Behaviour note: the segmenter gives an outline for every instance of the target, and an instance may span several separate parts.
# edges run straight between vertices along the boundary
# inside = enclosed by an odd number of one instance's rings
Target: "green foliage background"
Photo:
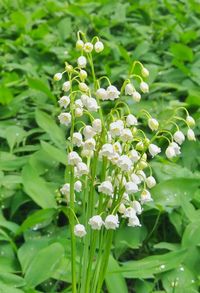
[[[57,189],[63,184],[64,167],[66,162],[65,147],[65,130],[58,126],[56,117],[59,112],[57,101],[60,91],[59,86],[52,84],[52,76],[63,67],[64,61],[72,61],[79,55],[74,49],[76,33],[79,29],[87,32],[89,36],[99,35],[105,44],[106,50],[96,58],[96,70],[100,75],[103,71],[110,76],[115,84],[120,84],[132,61],[138,59],[150,70],[150,94],[144,98],[138,106],[129,104],[135,114],[142,106],[163,122],[175,106],[182,105],[186,106],[197,122],[195,131],[198,138],[200,130],[199,113],[200,97],[200,2],[196,0],[163,0],[157,1],[151,0],[129,1],[125,0],[77,1],[51,0],[42,1],[32,0],[0,0],[0,68],[1,72],[0,87],[0,198],[1,205],[0,220],[0,293],[70,292],[70,252],[68,223],[63,211],[57,207],[56,200]],[[147,207],[142,216],[143,228],[132,228],[122,227],[117,231],[109,264],[104,292],[127,292],[146,293],[155,292],[195,293],[199,292],[200,280],[200,178],[200,145],[199,141],[184,143],[180,158],[171,163],[164,159],[153,160],[152,167],[159,184],[152,190],[154,203]]]

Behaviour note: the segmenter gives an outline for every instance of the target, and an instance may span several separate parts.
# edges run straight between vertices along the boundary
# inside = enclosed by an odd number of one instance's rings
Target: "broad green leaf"
[[[27,165],[23,168],[22,173],[22,179],[25,192],[41,207],[44,208],[55,208],[56,206],[55,194],[49,189],[45,181],[45,180],[38,176],[34,170],[32,169],[30,165]]]
[[[20,143],[26,135],[26,132],[20,127],[16,126],[12,125],[14,126],[9,126],[6,131],[6,139],[7,139],[11,152],[13,149],[13,148],[15,145]]]
[[[38,211],[37,211],[31,215],[29,215],[27,219],[22,223],[17,233],[19,233],[18,234],[23,232],[27,229],[34,227],[34,229],[40,229],[44,227],[51,222],[55,214],[56,210],[54,209],[43,209]]]
[[[52,140],[57,146],[62,148],[65,147],[65,139],[64,134],[60,127],[56,124],[55,119],[53,118],[48,114],[40,110],[36,110],[35,116],[38,124],[42,129],[46,131]]]
[[[48,84],[42,81],[42,80],[29,77],[28,79],[28,83],[29,87],[38,91],[40,91],[44,93],[54,102],[56,101],[56,99],[47,85]]]
[[[127,286],[124,278],[121,273],[109,273],[111,270],[111,272],[119,269],[120,268],[118,263],[110,254],[107,271],[105,279],[107,288],[109,293],[121,292],[125,293],[128,292]]]
[[[27,285],[34,288],[35,287],[39,284],[48,279],[52,276],[54,271],[57,267],[64,256],[64,249],[62,245],[58,243],[54,243],[43,249],[38,252],[33,259],[26,271],[25,275],[25,279],[27,283]]]
[[[157,255],[149,256],[143,259],[134,261],[130,261],[125,263],[124,262],[122,266],[119,270],[117,270],[122,272],[124,277],[127,278],[153,278],[154,275],[159,274],[164,271],[168,271],[174,268],[177,268],[179,265],[183,260],[186,254],[186,250],[178,250],[180,251],[169,252],[169,253]]]
[[[42,141],[41,144],[44,151],[48,153],[47,154],[55,160],[65,165],[67,164],[67,156],[65,152],[60,149],[57,148],[44,141]]]
[[[193,52],[191,48],[190,47],[180,43],[175,43],[171,44],[170,50],[174,56],[174,58],[175,58],[181,61],[188,61],[192,62],[193,60]]]
[[[13,287],[11,286],[16,287],[21,287],[25,285],[25,280],[21,277],[20,276],[9,273],[5,273],[1,272],[0,277],[0,284],[9,285],[7,286]]]

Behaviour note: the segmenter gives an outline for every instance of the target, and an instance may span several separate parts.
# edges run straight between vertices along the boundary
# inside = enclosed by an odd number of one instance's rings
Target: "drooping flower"
[[[93,230],[100,230],[104,223],[100,215],[96,215],[90,218],[88,223],[91,227]]]
[[[107,229],[116,230],[119,226],[119,224],[118,215],[108,215],[105,220],[105,228]]]
[[[68,126],[71,122],[71,114],[69,113],[61,113],[58,117],[59,120],[61,124]]]
[[[98,191],[101,193],[111,196],[113,195],[113,191],[114,191],[112,183],[109,181],[107,180],[103,182],[98,186]]]
[[[74,232],[75,236],[80,237],[80,238],[84,237],[87,233],[85,229],[85,226],[81,224],[78,224],[74,226]]]

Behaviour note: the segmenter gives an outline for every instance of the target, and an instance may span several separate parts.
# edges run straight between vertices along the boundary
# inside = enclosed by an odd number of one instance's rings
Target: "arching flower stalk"
[[[90,43],[82,32],[78,32],[76,47],[80,52],[76,66],[66,63],[64,72],[55,74],[54,81],[63,81],[62,89],[63,93],[58,102],[62,110],[58,117],[60,123],[67,127],[69,134],[67,146],[67,153],[68,163],[66,167],[66,176],[67,180],[59,190],[65,200],[68,208],[71,234],[72,291],[84,293],[94,292],[99,293],[102,287],[112,243],[113,235],[123,219],[129,227],[141,227],[140,216],[146,203],[153,201],[151,190],[156,184],[149,162],[152,158],[161,154],[164,139],[164,151],[167,158],[172,159],[181,154],[181,145],[185,139],[184,133],[179,129],[178,122],[183,123],[189,128],[186,135],[189,140],[196,140],[192,128],[195,124],[194,119],[190,116],[185,108],[176,109],[173,116],[163,125],[159,124],[158,120],[147,111],[143,110],[133,115],[126,101],[132,99],[132,104],[140,101],[143,93],[149,93],[149,86],[145,80],[149,75],[149,71],[139,61],[135,61],[126,79],[121,86],[112,84],[111,78],[104,76],[96,76],[93,60],[93,54],[99,54],[104,48],[104,44],[95,36]],[[144,128],[148,128],[151,135],[145,135]],[[135,75],[136,65],[139,69]],[[79,249],[77,252],[77,241]]]

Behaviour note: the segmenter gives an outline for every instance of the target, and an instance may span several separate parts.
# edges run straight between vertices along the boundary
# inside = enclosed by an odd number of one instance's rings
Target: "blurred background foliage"
[[[64,167],[66,162],[65,145],[65,130],[58,125],[57,118],[59,111],[57,100],[61,89],[51,81],[54,73],[62,70],[65,61],[75,60],[79,54],[75,51],[76,31],[82,30],[92,37],[97,34],[105,44],[105,51],[95,58],[96,70],[99,76],[104,72],[112,78],[113,83],[120,86],[128,71],[133,60],[139,59],[150,71],[150,93],[142,99],[141,103],[136,105],[129,101],[130,106],[135,114],[142,106],[163,122],[176,106],[185,105],[197,122],[195,131],[198,138],[200,130],[200,93],[200,1],[196,0],[140,0],[136,1],[120,0],[77,1],[49,0],[44,1],[34,0],[0,0],[0,143],[0,201],[1,205],[0,220],[0,291],[5,293],[70,292],[70,253],[68,223],[65,216],[65,210],[57,206],[56,199],[58,189],[64,182]],[[152,190],[155,202],[147,207],[142,216],[143,228],[132,228],[122,227],[117,231],[109,264],[104,292],[168,293],[198,293],[200,284],[200,161],[200,142],[185,142],[180,159],[170,162],[161,157],[151,163],[158,185]]]

